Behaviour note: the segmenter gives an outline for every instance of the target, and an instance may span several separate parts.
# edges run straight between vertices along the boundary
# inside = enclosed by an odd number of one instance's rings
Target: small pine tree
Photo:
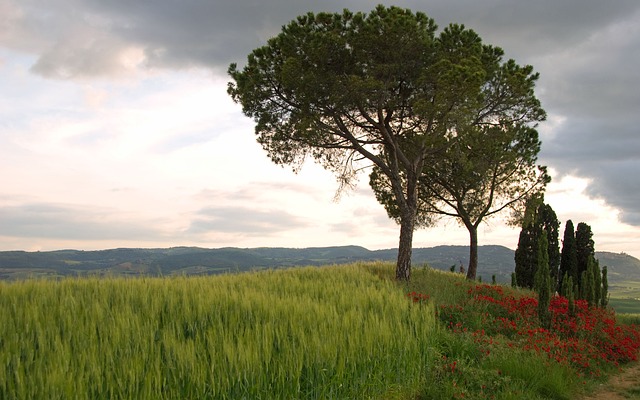
[[[515,288],[517,287],[516,274],[515,272],[512,272],[511,277],[511,287]]]

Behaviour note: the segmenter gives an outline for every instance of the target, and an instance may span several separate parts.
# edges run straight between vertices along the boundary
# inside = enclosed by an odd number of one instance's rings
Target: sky
[[[309,12],[369,11],[383,1],[331,0],[0,0],[0,250],[106,249],[120,247],[306,247],[360,245],[370,249],[397,248],[399,229],[376,201],[363,174],[356,189],[336,196],[336,177],[310,161],[297,173],[272,163],[255,140],[254,124],[226,94],[229,63],[244,64],[247,55],[297,16]],[[390,4],[428,13],[441,28],[456,22],[476,31],[486,43],[501,47],[520,64],[530,64],[541,74],[535,91],[549,117],[539,127],[542,146],[538,161],[549,168],[553,179],[545,197],[563,224],[569,219],[591,225],[597,251],[625,252],[640,258],[640,6],[638,0],[537,0],[400,0]],[[415,231],[414,247],[468,244],[468,232],[454,220],[446,219],[433,227]],[[516,249],[519,229],[508,227],[500,217],[489,220],[479,228],[479,245],[497,244]]]

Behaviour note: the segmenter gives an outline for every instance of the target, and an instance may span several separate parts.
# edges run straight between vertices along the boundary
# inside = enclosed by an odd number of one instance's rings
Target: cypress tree
[[[542,230],[546,231],[548,244],[548,256],[552,290],[555,291],[558,287],[559,270],[560,260],[559,235],[559,228],[560,224],[554,211],[550,205],[546,204],[542,204],[538,207],[537,220],[538,220]]]
[[[548,247],[547,235],[546,231],[542,231],[538,244],[538,264],[535,279],[535,290],[538,294],[538,315],[543,327],[548,328],[550,324],[550,315],[549,311],[551,292],[551,278],[549,270]]]
[[[594,306],[598,307],[601,303],[602,289],[602,284],[601,286],[602,280],[601,273],[599,265],[599,261],[596,259],[592,259],[592,271],[594,282]]]
[[[573,284],[579,282],[577,263],[576,241],[573,222],[569,219],[565,225],[560,262],[560,271],[559,276],[563,277],[566,274],[573,279]],[[563,285],[562,281],[559,285]]]
[[[569,298],[568,294],[572,289],[572,282],[570,282],[570,276],[565,272],[561,280],[562,284],[562,285],[559,289],[559,291],[560,295],[566,298]]]
[[[567,280],[564,282],[566,287],[566,291],[567,295],[566,296],[568,300],[568,308],[569,314],[571,317],[575,316],[575,291],[573,282],[573,278],[572,276],[568,276]]]
[[[594,266],[594,262],[592,257],[587,260],[587,269],[581,273],[581,280],[581,291],[582,299],[586,300],[590,308],[594,305],[595,294],[595,290],[594,273],[593,274]]]
[[[590,226],[583,222],[580,222],[577,227],[575,237],[577,265],[577,275],[581,280],[583,274],[581,273],[588,270],[590,260],[595,257],[594,242],[592,238],[593,235]],[[577,282],[582,286],[582,281]]]
[[[547,258],[549,261],[549,270],[551,278],[552,288],[555,291],[558,282],[558,270],[560,263],[560,255],[558,235],[559,226],[559,222],[555,213],[550,205],[544,203],[543,197],[533,197],[528,202],[522,222],[522,229],[520,233],[518,245],[515,255],[515,265],[517,282],[518,286],[528,288],[533,288],[534,284],[534,279],[538,264],[538,243],[542,232],[546,231],[548,244],[547,249]]]
[[[602,283],[601,296],[601,306],[605,308],[608,304],[609,297],[608,290],[608,279],[607,275],[608,271],[608,267],[605,265],[602,270],[602,280],[601,285]]]
[[[515,273],[517,286],[524,288],[533,288],[535,272],[537,265],[537,234],[535,225],[531,223],[521,229],[517,248],[515,252]]]

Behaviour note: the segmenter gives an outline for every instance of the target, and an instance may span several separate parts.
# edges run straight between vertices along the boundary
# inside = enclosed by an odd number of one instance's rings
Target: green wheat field
[[[358,263],[350,265],[294,268],[211,276],[150,278],[89,277],[0,281],[0,400],[65,399],[375,399],[448,400],[453,398],[499,400],[576,399],[599,388],[620,369],[600,363],[584,370],[568,362],[554,362],[543,352],[527,350],[501,334],[486,334],[484,329],[496,330],[485,321],[500,321],[504,310],[474,300],[474,290],[503,290],[525,300],[534,295],[531,291],[486,285],[467,281],[463,275],[419,267],[413,269],[411,283],[396,283],[393,263]],[[624,324],[638,324],[639,315],[621,314],[617,320]],[[588,333],[578,332],[565,343],[575,343]],[[624,395],[640,392],[640,386],[634,385]],[[460,317],[460,330],[448,317]]]
[[[371,273],[376,264],[285,270],[205,277],[149,278],[89,278],[0,282],[0,399],[278,399],[381,398],[418,387],[433,354],[430,342],[435,324],[433,309],[412,306],[398,286]]]

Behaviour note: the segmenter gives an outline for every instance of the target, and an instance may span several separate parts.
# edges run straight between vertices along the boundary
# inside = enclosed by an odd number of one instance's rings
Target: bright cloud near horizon
[[[358,187],[334,200],[338,184],[331,174],[309,161],[298,174],[273,164],[255,140],[253,123],[226,94],[226,67],[233,61],[242,65],[248,54],[280,31],[281,26],[307,11],[370,11],[380,1],[202,0],[183,2],[172,0],[0,0],[0,250],[103,249],[117,247],[170,247],[174,246],[227,247],[302,247],[360,245],[373,249],[397,247],[399,230],[376,201],[363,174]],[[459,22],[479,33],[486,43],[501,47],[520,64],[531,64],[541,75],[536,92],[549,116],[539,127],[542,143],[539,162],[549,167],[553,177],[545,197],[563,223],[569,219],[591,225],[597,250],[629,253],[640,258],[640,68],[640,3],[635,0],[604,2],[593,0],[542,1],[508,0],[409,0],[392,3],[431,15],[440,27]],[[437,226],[415,232],[414,247],[468,244],[468,232],[453,220],[444,220]],[[480,227],[480,244],[499,244],[515,249],[519,230],[507,227],[501,219],[491,219]]]

